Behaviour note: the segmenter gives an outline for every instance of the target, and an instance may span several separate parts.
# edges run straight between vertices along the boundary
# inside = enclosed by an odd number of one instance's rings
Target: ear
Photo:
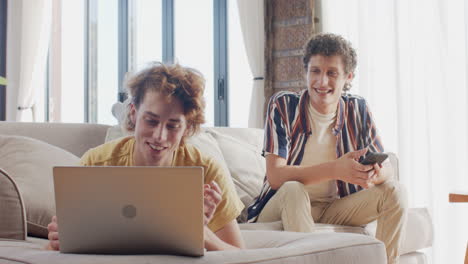
[[[351,83],[351,82],[354,78],[354,74],[355,73],[351,72],[347,74],[347,79],[346,77],[347,81],[347,82]]]
[[[136,121],[137,117],[136,119],[137,111],[135,105],[132,103],[129,104],[130,110],[129,116],[131,121],[134,125],[136,125]]]
[[[308,83],[309,74],[310,60],[309,62],[305,68],[303,66],[304,72],[304,79],[307,80]]]
[[[192,126],[189,124],[187,124],[187,126],[181,138],[181,140],[179,144],[181,146],[185,145],[185,142],[188,137],[191,136],[193,131],[192,130]]]
[[[184,137],[186,137],[191,135],[193,131],[193,127],[192,124],[187,123],[187,126],[184,132],[183,138]]]

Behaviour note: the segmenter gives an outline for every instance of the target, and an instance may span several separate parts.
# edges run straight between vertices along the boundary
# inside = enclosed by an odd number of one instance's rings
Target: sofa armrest
[[[433,233],[434,235],[432,219],[429,213],[427,208],[410,208],[408,211],[407,221],[406,223],[405,230],[400,253],[402,255],[420,250],[425,248],[432,247],[433,243]],[[378,222],[374,221],[364,227],[370,235],[375,236],[377,223]]]
[[[388,152],[387,154],[389,155],[389,159],[393,169],[395,179],[398,181],[400,180],[399,177],[399,162],[398,158],[396,154],[392,152]]]
[[[0,169],[0,210],[1,214],[0,221],[0,240],[5,239],[26,240],[27,233],[26,222],[26,213],[23,199],[17,185],[14,180],[10,177],[6,171]]]

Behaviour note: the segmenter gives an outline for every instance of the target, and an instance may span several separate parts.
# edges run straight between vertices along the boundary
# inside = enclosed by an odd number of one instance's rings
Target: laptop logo
[[[136,207],[133,205],[125,205],[122,209],[122,215],[125,217],[130,219],[135,217],[137,213],[136,211]]]

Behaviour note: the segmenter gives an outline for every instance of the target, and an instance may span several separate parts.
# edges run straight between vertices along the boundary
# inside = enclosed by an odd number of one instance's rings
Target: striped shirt
[[[287,165],[300,165],[302,160],[307,140],[312,133],[307,114],[307,106],[310,102],[309,95],[306,89],[298,93],[288,92],[281,92],[277,93],[271,97],[268,108],[265,126],[265,130],[263,154],[269,153],[277,155],[287,160]],[[336,157],[338,158],[347,153],[353,151],[368,147],[370,152],[383,152],[384,150],[371,113],[367,104],[364,98],[355,95],[343,94],[339,100],[335,125],[332,130],[333,135],[336,136]],[[248,209],[248,218],[250,222],[255,222],[259,214],[269,200],[277,191],[271,188],[265,175],[264,184],[260,194]],[[356,192],[362,190],[360,186],[344,182],[337,180],[338,193],[341,198]]]

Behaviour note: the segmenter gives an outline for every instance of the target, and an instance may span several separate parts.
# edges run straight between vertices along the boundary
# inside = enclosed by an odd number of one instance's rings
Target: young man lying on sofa
[[[134,135],[109,142],[86,152],[81,159],[81,164],[85,166],[204,166],[204,239],[205,247],[208,251],[225,250],[244,248],[244,243],[236,219],[243,209],[243,205],[228,178],[217,162],[205,156],[195,147],[185,143],[185,139],[197,132],[204,121],[204,105],[203,95],[205,82],[202,76],[198,71],[178,65],[167,65],[156,63],[132,77],[128,83],[128,87],[131,100],[126,126],[129,131],[134,131]],[[48,226],[48,233],[49,242],[46,249],[59,250],[59,228],[55,216]]]

